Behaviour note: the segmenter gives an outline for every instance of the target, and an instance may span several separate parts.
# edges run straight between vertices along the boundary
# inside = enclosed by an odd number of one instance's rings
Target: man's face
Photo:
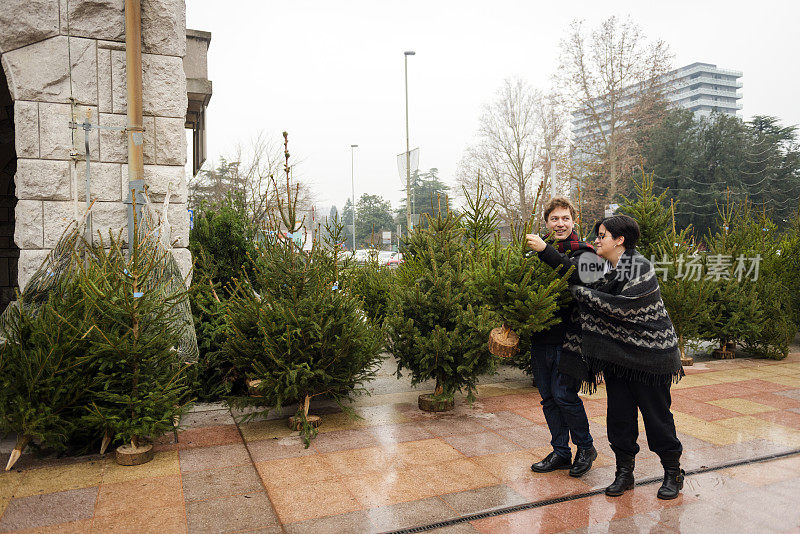
[[[557,207],[550,212],[546,221],[546,225],[549,230],[555,234],[556,239],[566,239],[572,232],[574,227],[574,223],[569,209]]]

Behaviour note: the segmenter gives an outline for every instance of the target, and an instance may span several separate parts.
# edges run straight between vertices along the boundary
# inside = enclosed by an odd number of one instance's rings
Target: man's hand
[[[526,234],[526,240],[527,246],[531,249],[537,252],[541,252],[546,248],[546,244],[544,240],[538,235],[534,234]]]

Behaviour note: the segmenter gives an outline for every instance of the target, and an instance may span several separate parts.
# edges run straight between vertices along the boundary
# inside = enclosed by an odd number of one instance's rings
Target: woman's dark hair
[[[634,249],[640,237],[640,229],[637,221],[633,218],[626,215],[616,215],[606,218],[595,224],[594,231],[595,235],[599,234],[599,229],[601,225],[610,233],[613,238],[624,237],[623,247],[627,250]]]

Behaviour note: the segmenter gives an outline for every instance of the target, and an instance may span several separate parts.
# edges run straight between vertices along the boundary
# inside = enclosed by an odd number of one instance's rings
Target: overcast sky
[[[420,169],[439,168],[442,179],[451,184],[463,150],[473,139],[481,106],[491,99],[506,77],[521,77],[542,90],[548,90],[558,62],[559,41],[566,36],[571,20],[582,19],[592,28],[611,15],[634,18],[648,38],[665,39],[674,54],[674,67],[700,61],[743,72],[743,119],[758,114],[776,115],[786,124],[800,124],[798,15],[800,10],[796,1],[674,1],[653,3],[637,1],[436,1],[339,1],[187,0],[187,27],[212,32],[208,60],[213,89],[207,119],[209,160],[215,160],[262,132],[279,142],[282,130],[290,133],[290,153],[303,161],[296,169],[299,177],[311,185],[321,206],[337,205],[341,210],[350,193],[351,163],[350,144],[358,144],[355,155],[355,197],[365,192],[381,195],[397,207],[402,188],[395,157],[405,150],[405,124],[403,50],[417,51],[409,60],[409,106],[411,147],[420,146]]]

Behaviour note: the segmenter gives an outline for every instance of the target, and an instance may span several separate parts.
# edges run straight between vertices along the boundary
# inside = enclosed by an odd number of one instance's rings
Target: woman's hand
[[[546,248],[546,244],[544,240],[538,235],[534,234],[527,234],[526,237],[527,246],[531,249],[537,252],[541,252]]]

